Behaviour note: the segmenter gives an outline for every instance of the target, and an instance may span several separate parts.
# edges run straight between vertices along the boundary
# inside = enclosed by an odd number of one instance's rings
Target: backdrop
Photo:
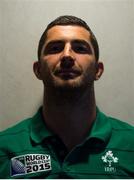
[[[47,24],[58,16],[68,14],[77,16],[84,19],[89,25],[95,34],[98,40],[100,48],[100,60],[104,62],[105,67],[105,71],[101,79],[95,83],[97,104],[102,111],[111,116],[121,119],[134,125],[134,46],[134,0],[0,0],[0,130],[2,130],[13,125],[22,120],[33,115],[42,103],[43,91],[43,86],[41,81],[37,80],[33,73],[32,66],[33,66],[33,62],[37,60],[37,48],[39,39]]]

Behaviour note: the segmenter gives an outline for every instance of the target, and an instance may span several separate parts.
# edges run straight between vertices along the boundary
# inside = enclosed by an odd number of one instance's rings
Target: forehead
[[[80,26],[75,26],[67,25],[65,26],[57,25],[48,30],[47,35],[46,41],[45,44],[46,44],[51,41],[55,40],[59,40],[70,41],[75,39],[84,40],[88,42],[90,41],[91,34],[84,28]]]

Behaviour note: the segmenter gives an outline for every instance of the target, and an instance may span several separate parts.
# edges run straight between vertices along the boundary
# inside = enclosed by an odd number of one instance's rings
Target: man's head
[[[99,50],[97,41],[94,35],[86,23],[82,20],[76,17],[72,16],[61,16],[48,25],[39,42],[38,53],[38,61],[34,63],[34,71],[39,80],[43,80],[45,87],[59,88],[64,89],[79,89],[84,87],[92,86],[94,81],[95,80],[99,79],[103,71],[103,64],[98,61],[99,55]]]
[[[89,31],[89,32],[91,36],[91,42],[94,49],[96,60],[100,59],[99,58],[99,48],[97,40],[95,36],[90,28],[87,24],[86,22],[79,18],[74,16],[61,16],[57,18],[49,24],[48,25],[44,32],[43,33],[40,39],[38,47],[38,60],[40,60],[41,51],[43,46],[45,42],[47,37],[47,33],[49,29],[57,25],[62,25],[64,26],[69,25],[76,26],[80,26],[84,28],[88,31]]]

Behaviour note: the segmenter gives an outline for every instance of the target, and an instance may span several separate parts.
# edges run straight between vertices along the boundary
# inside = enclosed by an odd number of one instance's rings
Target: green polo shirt
[[[39,178],[48,178],[52,179],[56,178],[87,179],[100,179],[104,178],[108,179],[113,178],[123,179],[134,178],[134,128],[126,123],[120,121],[105,115],[97,109],[97,115],[91,130],[88,135],[84,142],[78,145],[69,153],[66,148],[60,139],[54,134],[48,130],[43,120],[41,107],[34,117],[25,120],[15,126],[4,131],[0,133],[0,178],[8,178],[12,179],[19,178]]]

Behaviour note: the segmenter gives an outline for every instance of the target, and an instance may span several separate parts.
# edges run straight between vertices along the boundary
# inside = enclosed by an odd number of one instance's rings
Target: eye
[[[45,49],[44,50],[44,55],[53,54],[60,53],[64,48],[64,44],[65,43],[61,42],[55,41],[57,42],[52,42],[48,43]]]
[[[91,48],[90,47],[88,43],[81,41],[74,41],[72,44],[72,48],[76,53],[85,54],[92,54]]]
[[[73,50],[78,53],[86,53],[87,52],[87,48],[82,45],[76,44],[73,46]]]

